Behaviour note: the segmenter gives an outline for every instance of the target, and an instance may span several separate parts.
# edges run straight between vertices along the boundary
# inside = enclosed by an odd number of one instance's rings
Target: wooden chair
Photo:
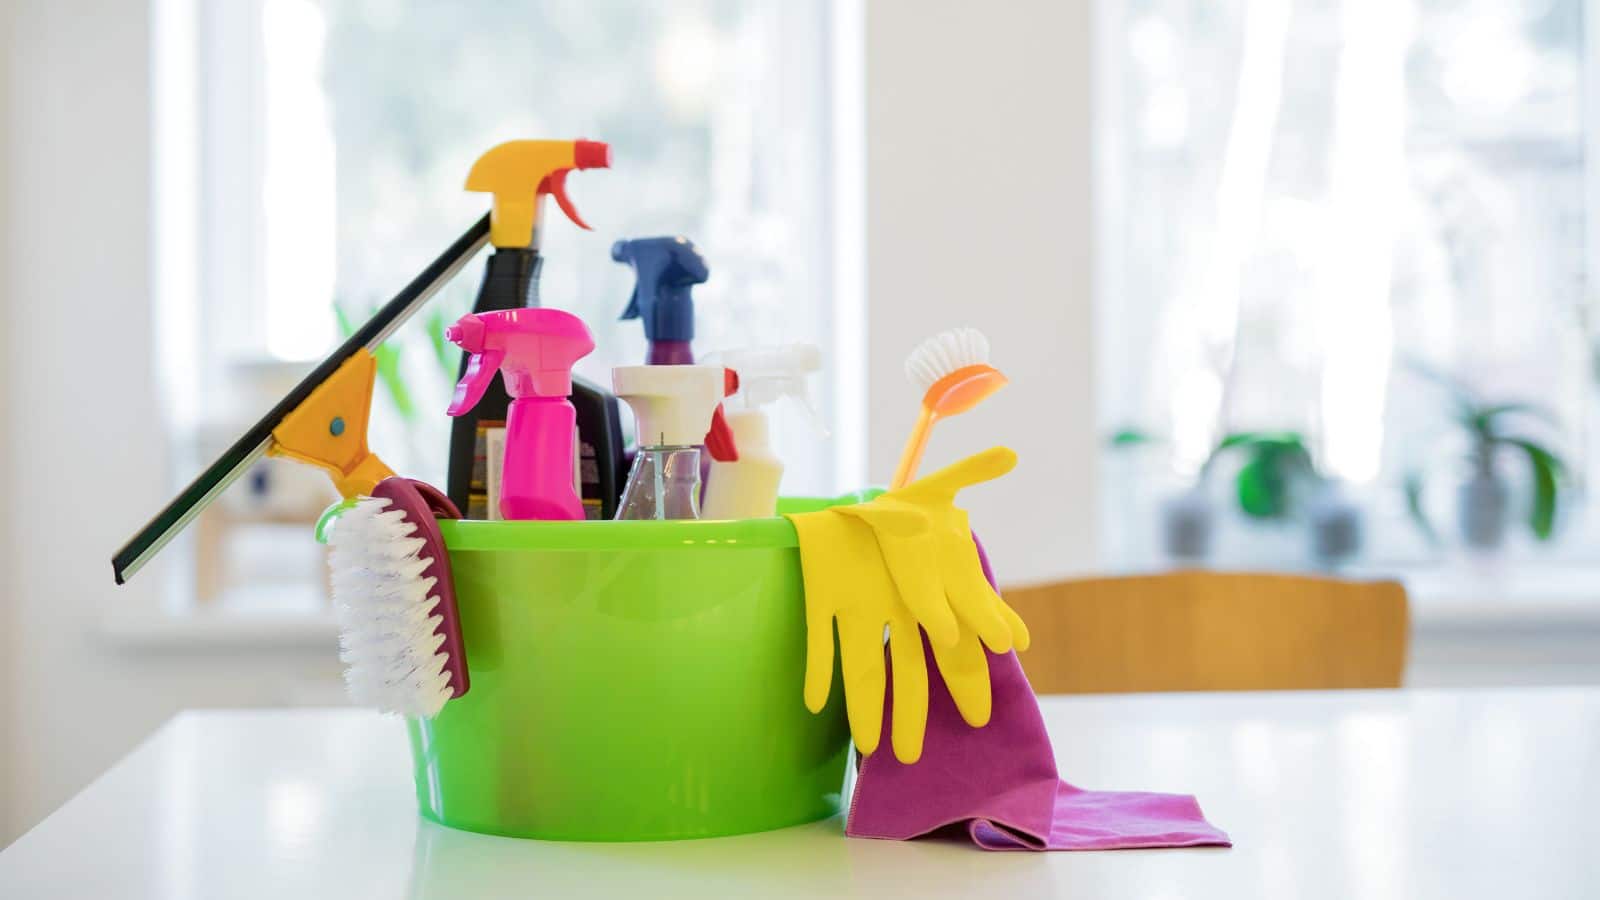
[[[1405,663],[1408,632],[1408,607],[1404,587],[1393,581],[1357,582],[1295,575],[1190,572],[1079,580],[1004,590],[1004,598],[1028,624],[1033,643],[1019,658],[1037,693],[1088,693],[1363,688],[1399,688]]]

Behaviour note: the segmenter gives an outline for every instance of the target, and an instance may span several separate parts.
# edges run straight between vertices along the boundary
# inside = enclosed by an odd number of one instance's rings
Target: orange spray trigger
[[[723,406],[720,402],[714,411],[710,429],[705,440],[705,445],[713,460],[720,462],[737,462],[739,457],[736,442],[731,428],[726,419]],[[724,396],[730,396],[737,392],[739,385],[738,373],[733,369],[724,367]]]

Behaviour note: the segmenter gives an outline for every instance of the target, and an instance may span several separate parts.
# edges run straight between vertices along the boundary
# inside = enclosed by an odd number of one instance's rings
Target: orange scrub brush
[[[914,478],[935,421],[968,411],[1008,383],[1006,376],[989,364],[989,342],[980,331],[970,328],[957,328],[940,333],[924,341],[907,358],[905,370],[909,379],[924,391],[919,418],[903,450],[890,489],[902,488]]]

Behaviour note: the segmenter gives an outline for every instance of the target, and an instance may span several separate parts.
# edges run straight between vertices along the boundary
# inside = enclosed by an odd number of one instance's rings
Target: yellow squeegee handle
[[[367,446],[367,431],[376,372],[376,358],[368,351],[362,348],[354,354],[273,429],[268,455],[292,459],[320,467],[328,472],[340,494],[346,498],[370,494],[379,481],[394,474]]]

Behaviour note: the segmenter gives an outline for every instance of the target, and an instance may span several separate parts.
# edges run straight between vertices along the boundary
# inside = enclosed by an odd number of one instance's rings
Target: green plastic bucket
[[[584,841],[666,840],[749,833],[818,820],[838,811],[849,733],[838,683],[821,715],[808,712],[802,698],[805,643],[804,601],[796,534],[786,518],[736,521],[634,522],[440,522],[454,574],[471,683],[468,694],[448,702],[435,718],[408,721],[421,814],[448,827],[519,837]],[[821,508],[834,501],[785,501],[785,511]]]

